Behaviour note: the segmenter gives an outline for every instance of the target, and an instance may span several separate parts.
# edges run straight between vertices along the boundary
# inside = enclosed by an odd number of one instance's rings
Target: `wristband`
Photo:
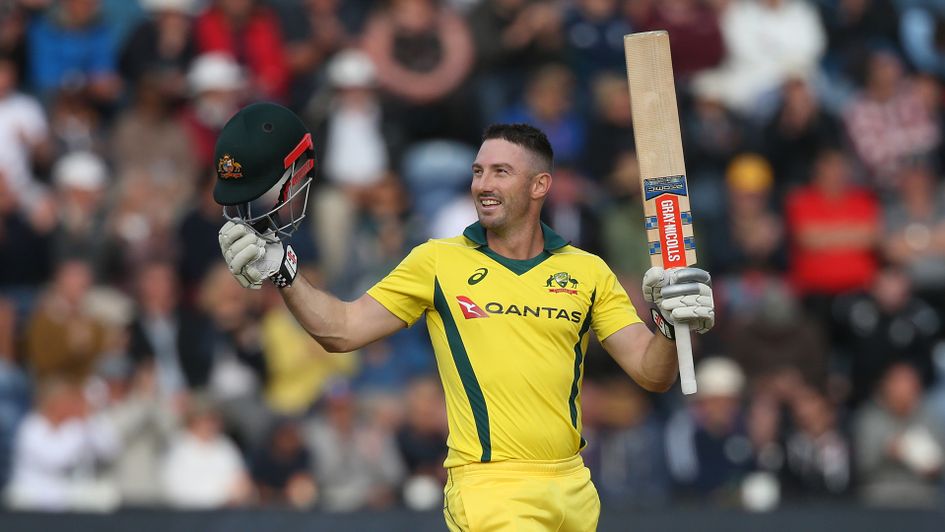
[[[270,276],[270,280],[279,288],[284,288],[292,284],[297,274],[298,266],[298,259],[291,245],[286,245],[285,254],[279,270]]]
[[[675,342],[675,334],[673,326],[665,319],[659,310],[655,308],[651,308],[651,315],[656,328],[668,339]]]

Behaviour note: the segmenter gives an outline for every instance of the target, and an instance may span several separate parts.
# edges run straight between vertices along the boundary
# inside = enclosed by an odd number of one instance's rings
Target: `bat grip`
[[[692,347],[689,326],[687,323],[676,323],[674,326],[679,371],[682,391],[684,395],[689,395],[694,394],[697,390],[692,352]]]

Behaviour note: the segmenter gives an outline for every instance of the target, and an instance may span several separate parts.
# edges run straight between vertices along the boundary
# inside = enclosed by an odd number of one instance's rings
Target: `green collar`
[[[545,224],[541,223],[544,242],[544,250],[538,255],[529,259],[512,259],[500,255],[488,247],[485,230],[478,221],[464,229],[463,235],[468,239],[477,244],[480,251],[518,275],[522,275],[551,256],[551,251],[562,248],[569,243]]]
[[[547,225],[543,222],[540,222],[544,240],[544,251],[551,251],[559,249],[569,244],[565,239],[555,232]],[[478,221],[466,227],[462,235],[480,246],[487,246],[487,241],[485,229]]]

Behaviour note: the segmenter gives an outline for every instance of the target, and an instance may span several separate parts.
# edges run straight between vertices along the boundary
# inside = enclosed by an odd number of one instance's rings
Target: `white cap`
[[[331,60],[327,68],[329,81],[335,86],[341,88],[360,88],[373,86],[375,79],[375,66],[367,54],[355,49],[348,49],[340,52]]]
[[[701,361],[696,369],[696,378],[699,396],[715,396],[738,397],[741,393],[745,383],[745,377],[740,367],[733,361],[727,358],[717,357],[710,357]]]
[[[55,165],[53,171],[54,180],[57,186],[75,188],[85,190],[96,190],[104,187],[107,179],[107,169],[102,159],[93,153],[85,151],[75,151],[68,154],[59,159]]]
[[[169,11],[180,12],[186,14],[191,14],[196,12],[196,0],[141,0],[141,6],[145,9],[152,12],[163,11]]]
[[[198,93],[214,90],[237,90],[243,88],[244,84],[243,70],[229,54],[215,52],[201,55],[195,59],[188,74],[188,82],[192,91]]]

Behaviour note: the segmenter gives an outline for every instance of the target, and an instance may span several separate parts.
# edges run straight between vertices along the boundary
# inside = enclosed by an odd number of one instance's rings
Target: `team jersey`
[[[602,259],[570,245],[542,223],[545,246],[541,255],[529,260],[513,260],[498,255],[487,246],[484,228],[477,222],[466,229],[461,237],[430,240],[416,248],[387,276],[368,291],[369,295],[410,326],[425,314],[446,399],[449,426],[447,468],[471,463],[510,460],[558,460],[575,456],[585,443],[581,436],[581,406],[580,393],[589,329],[602,340],[626,326],[641,321],[626,293]]]

